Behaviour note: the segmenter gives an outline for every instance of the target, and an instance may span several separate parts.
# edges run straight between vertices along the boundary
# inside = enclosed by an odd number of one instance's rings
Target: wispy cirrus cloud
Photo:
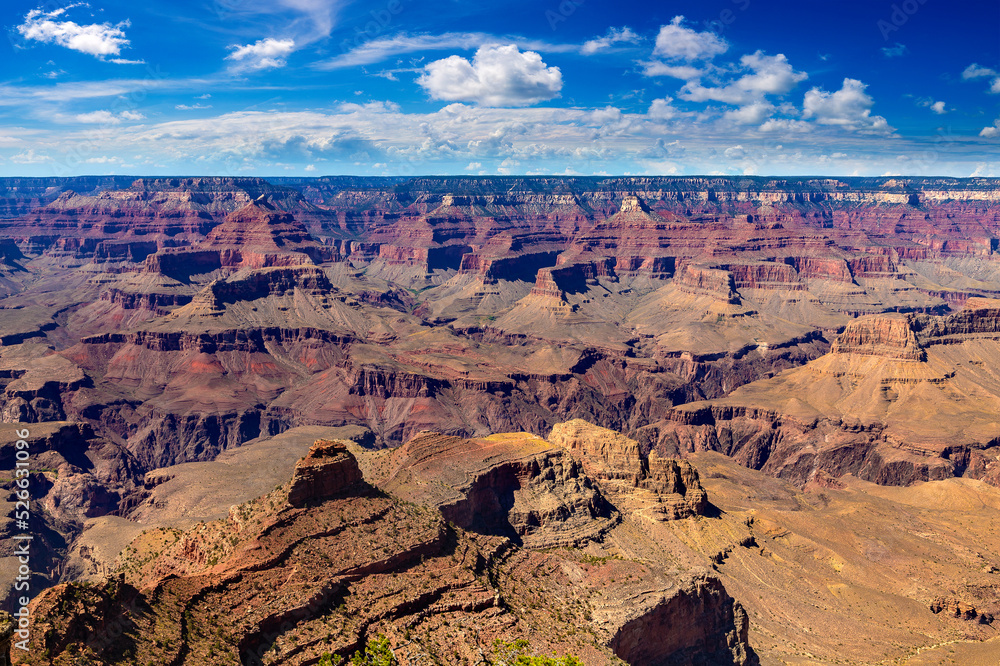
[[[610,49],[613,45],[621,43],[636,44],[641,41],[641,37],[629,27],[626,26],[621,28],[610,28],[604,36],[589,40],[582,45],[580,52],[585,55],[592,55]]]
[[[973,62],[963,72],[961,77],[965,80],[974,80],[982,78],[989,78],[991,79],[989,92],[997,94],[1000,94],[1000,73],[993,69],[981,66]]]
[[[512,43],[523,49],[546,53],[563,53],[578,52],[582,48],[579,44],[553,43],[516,36],[500,36],[483,32],[448,32],[440,34],[415,34],[402,33],[389,37],[374,39],[349,49],[336,57],[314,63],[313,68],[325,71],[369,65],[384,62],[398,56],[427,51],[472,50],[485,46]]]
[[[901,57],[908,53],[908,48],[904,45],[898,42],[894,44],[894,46],[881,48],[884,57],[891,58]]]

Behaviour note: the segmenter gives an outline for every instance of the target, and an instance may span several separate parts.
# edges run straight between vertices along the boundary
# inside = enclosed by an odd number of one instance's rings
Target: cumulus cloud
[[[657,36],[653,56],[686,61],[703,60],[710,59],[728,50],[728,42],[710,31],[698,32],[683,25],[684,16],[678,15],[673,18],[670,24],[662,26]]]
[[[267,38],[248,45],[233,45],[228,47],[233,51],[225,58],[234,62],[233,69],[239,71],[254,71],[266,69],[279,68],[286,65],[286,58],[295,50],[295,41],[291,39],[281,39]]]
[[[640,41],[640,36],[628,27],[610,28],[605,36],[593,39],[584,43],[580,51],[584,55],[592,55],[601,51],[607,50],[617,43],[629,43],[634,44]]]
[[[434,99],[473,102],[481,106],[526,106],[557,97],[562,87],[562,76],[559,67],[547,67],[538,53],[530,51],[520,52],[515,44],[484,46],[478,49],[472,61],[458,56],[452,56],[428,64],[417,81]]]
[[[1000,137],[1000,118],[996,119],[993,124],[994,125],[982,129],[979,136],[986,138],[995,138]]]
[[[724,155],[726,158],[738,160],[744,158],[748,155],[742,145],[737,145],[728,148],[724,151]]]
[[[737,105],[745,105],[763,101],[765,95],[784,95],[791,91],[798,83],[806,79],[808,75],[803,72],[795,71],[783,54],[769,56],[758,50],[754,53],[742,56],[740,60],[741,67],[749,72],[728,85],[716,87],[706,87],[695,81],[688,82],[681,90],[681,98],[691,101],[716,101]]]
[[[966,68],[962,74],[962,78],[966,80],[973,80],[981,78],[992,78],[990,86],[990,92],[1000,94],[1000,73],[993,69],[981,66],[975,63],[973,63]]]
[[[658,120],[667,120],[678,116],[680,112],[676,108],[671,105],[674,99],[669,96],[661,99],[654,99],[649,108],[647,114],[650,118]]]
[[[772,116],[775,111],[775,107],[771,104],[767,102],[757,102],[732,110],[726,111],[723,115],[724,120],[738,124],[745,125],[759,125]]]
[[[922,107],[929,108],[933,113],[941,115],[947,113],[946,104],[944,101],[936,101],[931,98],[925,98],[917,100],[917,104]]]
[[[93,111],[89,113],[82,113],[76,116],[76,121],[82,123],[92,123],[96,125],[116,125],[122,121],[113,114],[109,111]]]
[[[18,32],[27,40],[58,45],[103,59],[107,57],[120,55],[122,48],[128,47],[130,43],[123,29],[130,26],[130,22],[126,20],[116,24],[107,23],[82,25],[70,20],[57,20],[73,8],[87,5],[80,3],[49,11],[35,9],[28,12],[22,24],[17,27]],[[121,64],[131,64],[142,61],[131,61],[119,58],[112,61]]]
[[[887,133],[893,131],[884,117],[871,115],[871,109],[874,104],[872,97],[865,92],[866,85],[855,79],[845,78],[840,90],[832,93],[816,87],[806,93],[803,105],[803,118],[813,118],[818,124],[839,126],[850,129]]]
[[[812,125],[806,121],[781,118],[771,118],[763,123],[759,129],[764,132],[785,133],[804,133],[812,130]]]
[[[11,161],[18,164],[40,164],[54,161],[51,157],[45,154],[38,154],[32,149],[30,149],[14,155],[10,159]]]

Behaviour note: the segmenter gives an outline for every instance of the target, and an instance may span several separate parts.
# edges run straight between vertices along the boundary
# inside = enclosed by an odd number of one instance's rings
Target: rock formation
[[[297,465],[288,492],[288,503],[294,507],[303,507],[310,503],[330,498],[348,491],[361,480],[361,474],[353,457],[347,449],[347,443],[343,441],[327,441],[319,440],[313,446],[306,457]]]
[[[616,656],[631,664],[758,663],[747,641],[746,616],[715,578],[703,576],[667,580],[645,564],[622,559],[593,563],[569,550],[544,553],[519,548],[503,537],[471,534],[444,521],[449,506],[441,505],[443,514],[376,491],[362,481],[355,457],[341,442],[318,441],[297,467],[290,485],[232,509],[228,517],[162,540],[162,533],[144,533],[123,554],[121,573],[98,585],[61,585],[48,590],[33,602],[32,646],[22,663],[34,664],[81,655],[109,664],[133,663],[137,653],[156,663],[316,663],[325,654],[342,661],[378,634],[385,634],[398,659],[461,661],[491,652],[495,638],[506,642],[523,635],[536,653],[575,653],[588,665],[616,663]],[[408,454],[449,457],[448,443],[426,436]],[[453,474],[444,467],[440,481],[447,485]],[[608,576],[621,578],[619,586],[608,586]],[[310,500],[298,507],[292,496]],[[516,446],[539,447],[521,439]]]
[[[617,507],[642,507],[634,509],[639,513],[659,520],[678,519],[705,513],[708,505],[707,495],[702,487],[696,470],[687,461],[661,458],[655,451],[643,456],[637,442],[619,433],[577,419],[572,421],[555,425],[548,438],[550,442],[565,447],[575,457],[581,460],[587,474],[598,481]]]
[[[484,439],[467,439],[427,432],[419,434],[394,452],[383,473],[386,478],[378,484],[388,492],[406,500],[438,508],[446,519],[465,529],[485,529],[509,535],[527,546],[542,548],[580,545],[597,538],[613,526],[619,517],[578,463],[542,439],[528,435],[494,435]]]

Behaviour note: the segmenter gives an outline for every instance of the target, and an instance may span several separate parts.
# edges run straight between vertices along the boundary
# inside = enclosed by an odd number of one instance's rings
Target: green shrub
[[[397,666],[398,663],[390,647],[388,638],[384,635],[380,634],[378,637],[368,642],[363,650],[360,650],[353,655],[350,663],[354,666]]]
[[[525,654],[529,645],[528,640],[520,639],[507,643],[498,639],[494,642],[492,666],[583,666],[583,662],[573,655],[566,655],[562,657],[535,656]]]

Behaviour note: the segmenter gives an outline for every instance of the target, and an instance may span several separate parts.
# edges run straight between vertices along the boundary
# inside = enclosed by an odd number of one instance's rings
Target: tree
[[[379,636],[368,642],[363,650],[359,650],[352,656],[351,661],[352,666],[399,666],[390,647],[388,638],[381,633]]]

